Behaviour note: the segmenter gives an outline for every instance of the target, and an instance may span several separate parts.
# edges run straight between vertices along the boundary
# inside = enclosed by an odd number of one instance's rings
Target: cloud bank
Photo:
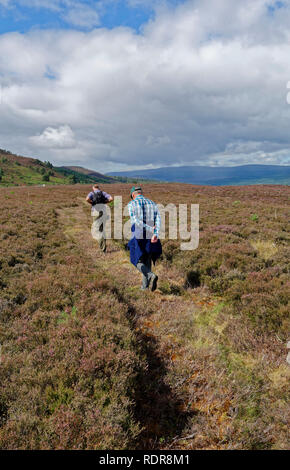
[[[155,4],[156,16],[144,25],[140,34],[129,28],[116,27],[109,30],[101,27],[89,31],[67,30],[36,30],[24,34],[10,33],[0,35],[0,146],[19,153],[49,160],[56,164],[78,164],[102,171],[142,168],[181,164],[230,165],[253,163],[289,164],[290,144],[290,107],[287,103],[287,83],[290,79],[290,1],[238,0],[191,0],[168,9],[163,2]],[[86,23],[91,17],[85,9],[82,15],[74,14],[70,8],[71,22]],[[91,26],[100,20],[93,16]],[[50,3],[58,9],[59,2]]]

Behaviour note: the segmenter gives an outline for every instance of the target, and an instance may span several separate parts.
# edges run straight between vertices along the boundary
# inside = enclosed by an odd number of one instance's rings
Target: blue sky
[[[174,7],[184,2],[184,0],[143,0],[99,0],[95,1],[89,0],[69,1],[55,0],[50,1],[42,0],[0,0],[0,33],[15,31],[24,33],[32,29],[75,29],[87,31],[97,27],[104,27],[110,29],[120,26],[129,27],[139,32],[141,26],[154,17],[155,13],[155,9],[161,7],[165,4],[169,7]],[[70,13],[72,9],[81,9],[86,10],[88,19],[87,24],[76,24],[76,22],[70,20]]]
[[[0,147],[20,154],[48,160],[57,165],[68,164],[81,165],[101,172],[163,166],[189,165],[230,166],[245,164],[289,164],[290,146],[290,0],[18,0],[0,0]]]
[[[23,33],[27,32],[32,29],[75,29],[87,31],[97,27],[102,27],[110,29],[120,26],[130,27],[138,33],[141,27],[155,17],[155,10],[165,5],[170,8],[174,8],[187,0],[71,0],[0,0],[0,34],[8,32],[17,31]],[[76,24],[76,21],[71,21],[70,16],[71,9],[83,8],[86,12],[87,21],[79,22],[82,24]],[[280,0],[268,2],[267,7],[269,16],[273,16],[277,10],[285,7],[285,2]]]

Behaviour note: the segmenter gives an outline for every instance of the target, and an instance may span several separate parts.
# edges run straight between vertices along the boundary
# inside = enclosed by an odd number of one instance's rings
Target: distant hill
[[[121,176],[110,176],[99,173],[93,170],[91,170],[78,166],[65,166],[57,168],[62,171],[63,169],[78,173],[84,175],[89,178],[101,183],[135,183],[142,182],[147,183],[151,181],[155,183],[156,179],[145,178],[141,178]]]
[[[91,184],[96,182],[105,183],[114,183],[119,182],[123,178],[115,178],[103,175],[100,173],[80,167],[73,166],[71,167],[55,167],[49,162],[43,162],[38,159],[16,155],[4,149],[0,149],[0,186],[11,186],[34,185],[47,184],[45,185],[62,184]]]
[[[89,182],[110,183],[116,183],[116,178],[110,177],[111,176],[106,176],[100,173],[93,170],[91,170],[78,166],[63,166],[61,167],[57,167],[58,171],[68,175],[70,174],[81,175]]]
[[[67,166],[55,167],[49,162],[33,158],[16,155],[4,149],[0,149],[0,186],[9,186],[50,184],[81,184],[104,183],[108,184],[115,183],[130,183],[156,181],[163,182],[179,182],[193,184],[218,186],[229,185],[272,184],[290,184],[290,166],[266,165],[249,165],[233,167],[213,167],[197,166],[167,167],[150,170],[139,170],[123,172],[111,172],[105,175],[96,171],[78,166]]]
[[[245,166],[227,167],[186,166],[178,167],[165,167],[156,169],[144,170],[138,170],[122,172],[111,172],[107,174],[112,176],[148,179],[170,182],[177,182],[202,185],[210,185],[214,186],[233,185],[268,184],[290,184],[290,166],[268,165],[243,165]]]

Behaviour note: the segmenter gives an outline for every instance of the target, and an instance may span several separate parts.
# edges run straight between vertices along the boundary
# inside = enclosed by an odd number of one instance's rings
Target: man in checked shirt
[[[152,260],[154,264],[162,253],[162,248],[159,236],[161,221],[160,214],[157,206],[152,200],[148,199],[143,196],[141,187],[137,186],[131,188],[131,197],[132,201],[128,204],[128,208],[132,227],[131,228],[133,236],[128,244],[130,251],[130,258],[131,262],[140,272],[143,276],[141,289],[154,291],[157,287],[158,276],[152,272]]]

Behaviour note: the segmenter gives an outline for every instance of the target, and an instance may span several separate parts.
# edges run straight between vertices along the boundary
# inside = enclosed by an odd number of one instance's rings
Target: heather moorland
[[[141,280],[130,263],[125,241],[110,241],[106,255],[99,252],[90,232],[90,210],[83,201],[90,187],[78,185],[68,186],[0,188],[0,195],[0,330],[1,340],[0,395],[0,449],[287,449],[287,401],[289,366],[286,361],[289,324],[289,187],[276,185],[233,187],[217,187],[151,183],[143,186],[145,195],[162,204],[200,204],[200,245],[195,251],[180,251],[180,240],[164,240],[163,256],[156,269],[160,279],[158,291],[147,295],[139,289]],[[103,185],[113,196],[120,195],[128,202],[129,184]]]

